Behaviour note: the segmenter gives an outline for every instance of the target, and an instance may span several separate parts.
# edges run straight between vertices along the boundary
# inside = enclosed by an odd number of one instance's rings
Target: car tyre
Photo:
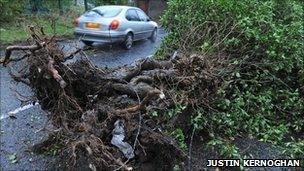
[[[93,42],[91,41],[83,41],[85,40],[81,41],[86,45],[88,46],[92,46]]]
[[[152,33],[151,37],[149,38],[152,42],[156,42],[157,36],[157,29],[156,27]]]
[[[127,50],[131,49],[131,48],[133,44],[133,37],[132,33],[128,33],[126,36],[126,37],[123,43],[123,47]]]

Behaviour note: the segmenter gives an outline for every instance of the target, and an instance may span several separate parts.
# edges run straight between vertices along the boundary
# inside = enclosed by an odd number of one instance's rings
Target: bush
[[[284,146],[287,135],[297,135],[304,132],[304,79],[303,12],[303,1],[287,0],[268,0],[264,1],[254,0],[233,1],[211,0],[170,0],[168,4],[168,8],[161,20],[162,24],[169,33],[158,52],[157,56],[162,56],[175,50],[185,53],[192,52],[210,55],[211,54],[225,55],[229,59],[225,66],[214,74],[219,75],[223,81],[215,96],[216,100],[211,103],[213,110],[202,106],[198,111],[208,123],[202,122],[200,126],[216,137],[234,137],[238,135],[247,134],[253,135],[261,140]],[[295,138],[295,142],[304,140]]]
[[[107,5],[114,5],[112,4],[119,5],[123,5],[128,3],[128,0],[89,0],[88,2],[92,3],[96,6]]]
[[[15,18],[19,16],[22,12],[23,11],[24,1],[22,0],[0,0],[0,10],[1,8],[0,21],[1,23],[11,21]]]

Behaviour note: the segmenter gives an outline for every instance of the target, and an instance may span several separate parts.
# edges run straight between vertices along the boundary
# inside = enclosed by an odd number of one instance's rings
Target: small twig
[[[19,58],[9,58],[6,63],[15,62],[21,61],[22,60],[30,56],[30,54],[26,54],[21,57]],[[0,64],[3,63],[4,63],[5,59],[6,58],[2,58],[1,60],[0,58]]]
[[[30,50],[32,51],[40,49],[43,46],[39,45],[38,45],[34,44],[36,45],[26,46],[8,46],[6,49],[5,56],[3,60],[2,59],[0,63],[3,63],[3,66],[6,66],[10,61],[10,57],[12,53],[12,51],[26,50]],[[41,44],[44,45],[44,44],[45,43]],[[24,59],[26,57],[25,55]]]
[[[81,51],[83,50],[81,49],[77,49],[77,50],[73,52],[65,57],[64,58],[63,62],[64,60],[64,62],[68,60],[73,58],[75,55]]]
[[[8,67],[8,72],[9,74],[13,79],[14,80],[17,82],[21,82],[27,85],[28,86],[30,86],[30,81],[26,78],[25,78],[21,75],[17,75],[12,72],[11,67]]]
[[[99,71],[103,73],[103,74],[106,73],[102,70],[93,65],[91,61],[83,50],[80,50],[81,55],[82,53],[82,58],[84,55],[84,57],[88,63],[91,68],[95,68],[94,69]]]
[[[191,171],[192,171],[192,147],[193,139],[195,132],[196,128],[194,127],[192,131],[191,138],[189,146],[188,159],[188,170]]]
[[[134,151],[135,150],[138,139],[138,137],[140,133],[142,120],[141,110],[139,113],[139,119],[138,128],[134,143],[133,148],[133,153]]]
[[[131,167],[127,167],[126,165],[129,161],[129,158],[128,160],[123,163],[122,163],[120,167],[116,169],[113,170],[116,171],[117,171],[123,168],[126,170],[132,170],[132,168]]]

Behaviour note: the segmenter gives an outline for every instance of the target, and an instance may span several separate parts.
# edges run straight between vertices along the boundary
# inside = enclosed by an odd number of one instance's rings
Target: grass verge
[[[61,15],[60,15],[56,13],[49,15],[30,15],[19,18],[15,21],[13,21],[9,23],[2,23],[0,27],[0,44],[2,45],[11,44],[16,42],[25,41],[29,36],[27,30],[27,26],[31,25],[35,26],[42,27],[44,28],[44,32],[49,35],[62,36],[72,36],[74,27],[73,24],[74,19],[78,16],[79,16],[79,12],[71,12]]]

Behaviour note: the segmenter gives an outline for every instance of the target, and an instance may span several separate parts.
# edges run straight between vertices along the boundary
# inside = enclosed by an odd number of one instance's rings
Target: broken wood
[[[59,83],[61,88],[65,88],[67,84],[66,83],[60,75],[58,71],[55,69],[54,64],[55,63],[54,59],[50,58],[49,57],[49,61],[47,65],[47,68],[50,73],[55,80]]]
[[[46,43],[42,43],[38,45],[34,44],[36,45],[26,46],[11,46],[7,47],[5,52],[5,56],[3,60],[1,60],[1,62],[3,65],[4,66],[5,66],[11,61],[13,60],[10,60],[10,57],[12,53],[12,51],[16,51],[25,50],[34,51],[39,49]],[[28,56],[24,56],[24,58],[29,56],[27,55]]]

